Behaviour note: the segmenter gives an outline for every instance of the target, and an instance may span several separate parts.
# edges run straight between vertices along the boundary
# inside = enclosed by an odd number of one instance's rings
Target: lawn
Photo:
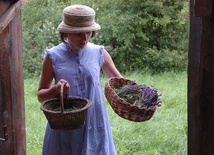
[[[143,122],[138,122],[138,123],[126,120],[116,115],[106,100],[106,104],[115,144],[118,155],[187,155],[187,76],[186,72],[166,72],[154,75],[147,73],[141,73],[137,72],[135,73],[129,73],[124,75],[124,77],[129,79],[134,80],[138,83],[143,83],[157,88],[159,93],[161,94],[162,106],[158,107],[154,115],[150,120]],[[44,134],[47,121],[43,113],[40,109],[40,104],[37,100],[36,94],[38,83],[38,79],[25,79],[25,105],[26,121],[27,155],[41,155]],[[102,77],[101,80],[104,87],[106,78]]]

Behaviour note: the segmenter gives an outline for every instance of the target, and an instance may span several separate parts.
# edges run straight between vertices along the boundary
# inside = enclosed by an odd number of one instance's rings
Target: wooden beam
[[[20,0],[18,1],[12,5],[9,9],[4,12],[4,13],[0,18],[0,35],[2,32],[5,28],[18,13],[19,13],[23,6],[27,1],[28,0]]]
[[[10,26],[9,27],[11,51],[8,51],[10,66],[10,79],[11,83],[7,84],[10,85],[12,106],[11,110],[13,123],[13,138],[14,136],[13,143],[14,150],[17,154],[26,154],[26,143],[25,122],[25,114],[24,93],[24,86],[23,65],[23,57],[22,36],[22,29],[21,14],[21,10],[20,10],[16,17],[10,22]]]

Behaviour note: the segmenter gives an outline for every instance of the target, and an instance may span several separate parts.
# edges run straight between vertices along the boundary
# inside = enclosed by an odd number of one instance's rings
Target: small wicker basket
[[[82,98],[73,97],[71,98],[63,98],[63,87],[64,85],[63,84],[61,88],[60,99],[58,98],[51,99],[44,102],[42,104],[40,108],[44,113],[52,129],[61,130],[71,130],[80,128],[84,125],[88,109],[91,104],[91,103],[88,99]],[[74,106],[74,107],[78,107],[78,110],[66,111],[63,109],[68,109]],[[61,110],[62,111],[54,111],[53,109],[60,106]]]
[[[139,107],[125,101],[118,96],[114,90],[114,88],[119,89],[125,85],[126,85],[132,80],[129,80],[127,79],[114,77],[109,79],[108,80],[105,86],[105,95],[107,100],[115,112],[117,114],[121,117],[128,120],[136,122],[141,122],[149,120],[152,117],[156,110],[156,106],[155,106],[152,108],[147,108]]]

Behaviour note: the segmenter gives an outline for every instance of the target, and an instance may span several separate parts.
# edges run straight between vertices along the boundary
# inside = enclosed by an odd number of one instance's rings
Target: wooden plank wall
[[[25,2],[24,0],[15,2],[16,1],[5,1],[0,2],[0,49],[0,138],[4,138],[5,131],[3,127],[7,126],[7,141],[0,141],[0,154],[5,155],[26,155],[26,144],[25,121],[24,98],[24,89],[23,66],[22,43],[21,11],[21,9]]]

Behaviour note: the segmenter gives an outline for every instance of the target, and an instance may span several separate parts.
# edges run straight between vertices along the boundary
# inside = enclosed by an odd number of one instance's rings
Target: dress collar
[[[75,51],[72,50],[67,43],[63,43],[66,49],[64,52],[65,52],[65,53],[69,58],[78,56],[82,56],[83,52],[83,50],[84,48],[79,49]]]

